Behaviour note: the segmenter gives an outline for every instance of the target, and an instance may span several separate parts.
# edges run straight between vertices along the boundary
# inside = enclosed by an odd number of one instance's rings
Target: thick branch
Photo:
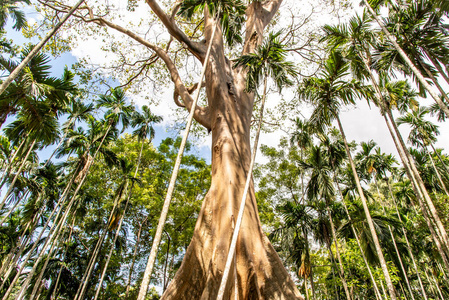
[[[270,0],[262,3],[259,1],[255,1],[250,4],[247,9],[246,12],[247,19],[246,24],[246,34],[245,41],[243,49],[243,54],[251,53],[254,52],[255,48],[262,43],[263,37],[263,32],[265,28],[270,22],[278,10],[283,0]]]
[[[190,110],[193,100],[188,91],[183,83],[181,78],[175,65],[165,50],[153,44],[131,31],[107,20],[103,18],[85,19],[84,17],[78,16],[86,22],[93,22],[105,25],[122,33],[123,33],[143,45],[154,51],[156,55],[162,59],[170,72],[171,78],[179,95],[182,99],[187,109]],[[212,128],[211,127],[209,114],[209,108],[197,106],[194,116],[195,120],[208,129]]]
[[[205,48],[202,44],[197,42],[193,42],[176,24],[175,20],[164,12],[155,0],[146,0],[146,2],[162,22],[167,29],[170,34],[181,43],[186,46],[189,51],[196,57],[203,62],[205,53]]]

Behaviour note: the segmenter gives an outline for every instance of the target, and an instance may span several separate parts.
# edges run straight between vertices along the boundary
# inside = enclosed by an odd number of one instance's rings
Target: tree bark
[[[212,41],[211,57],[206,68],[206,91],[210,121],[206,122],[210,127],[212,134],[212,183],[203,203],[195,228],[192,240],[187,250],[181,266],[161,299],[212,299],[216,298],[230,244],[232,233],[230,229],[237,215],[250,162],[251,151],[250,142],[250,127],[255,95],[244,92],[246,84],[246,72],[241,68],[232,69],[232,63],[225,56],[221,30],[217,28],[217,34]],[[283,266],[279,257],[261,228],[254,191],[254,186],[252,181],[249,194],[246,200],[245,210],[236,248],[236,263],[229,276],[238,278],[238,288],[233,280],[228,281],[224,297],[227,299],[237,291],[239,299],[302,299],[296,286]],[[281,4],[281,0],[273,0],[263,2],[255,1],[247,7],[247,21],[244,53],[251,53],[262,41],[263,31]],[[211,33],[215,23],[211,16],[205,16],[205,30],[206,44],[210,41]]]
[[[233,69],[232,64],[224,55],[221,31],[213,41],[210,61],[206,71],[206,92],[211,114],[212,148],[212,183],[203,203],[195,228],[193,237],[180,268],[161,299],[212,299],[216,298],[229,249],[232,233],[232,224],[237,216],[249,166],[251,153],[250,144],[250,126],[255,95],[245,93],[246,73],[242,68]],[[254,186],[252,181],[249,194],[246,200],[245,210],[236,248],[236,267],[238,288],[233,280],[228,281],[224,298],[228,299],[238,290],[238,299],[302,299],[296,286],[283,266],[279,257],[261,228],[254,191]],[[265,7],[259,2],[254,2],[248,7],[247,40],[243,49],[250,52],[261,42],[263,29],[266,22]],[[211,18],[206,21],[206,37],[210,35]],[[269,1],[267,6],[273,4],[279,6],[281,1]]]

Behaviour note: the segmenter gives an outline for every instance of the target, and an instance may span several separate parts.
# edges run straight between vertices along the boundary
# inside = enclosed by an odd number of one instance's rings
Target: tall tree
[[[228,2],[215,6],[218,1],[199,1],[190,5],[192,14],[204,13],[204,38],[209,41],[214,26],[220,25],[212,42],[211,59],[206,70],[205,82],[207,102],[206,106],[198,106],[195,112],[195,119],[212,133],[212,184],[209,192],[204,201],[193,238],[184,258],[183,264],[165,292],[163,298],[170,299],[215,298],[229,248],[230,231],[235,213],[239,205],[250,160],[250,132],[251,118],[255,100],[254,93],[245,93],[247,70],[243,67],[232,68],[232,62],[226,55],[224,44],[233,40],[228,37],[239,37],[242,41],[242,54],[253,53],[263,40],[263,32],[275,15],[281,4],[282,0],[270,0],[265,2],[253,1],[246,6],[240,1]],[[293,299],[301,297],[295,285],[283,266],[281,261],[261,229],[252,183],[243,220],[244,226],[239,236],[236,252],[238,278],[250,278],[250,280],[239,280],[238,285],[239,297],[244,298],[253,293],[260,293],[261,297],[268,298],[276,297]],[[167,51],[133,32],[109,20],[105,16],[83,15],[84,20],[105,25],[126,35],[147,48],[163,61],[169,72],[175,87],[176,95],[181,97],[174,102],[187,109],[191,108],[192,99],[180,76],[177,67]],[[189,53],[203,63],[208,43],[192,40],[163,9],[156,0],[147,0],[146,3],[173,38],[184,45]],[[226,7],[219,16],[218,21],[214,19],[215,12],[213,8],[219,6]],[[234,280],[227,289],[230,294],[234,289]]]
[[[389,294],[392,299],[396,299],[396,294],[379,241],[369,210],[367,201],[362,188],[359,177],[356,170],[341,122],[339,117],[340,107],[346,104],[353,103],[356,95],[360,88],[355,80],[347,82],[345,78],[348,74],[349,66],[339,52],[333,50],[325,63],[324,68],[319,77],[313,77],[305,80],[299,91],[302,98],[314,103],[314,110],[310,119],[311,123],[315,125],[319,128],[330,125],[333,120],[337,120],[338,126],[344,142],[348,158],[359,196],[361,198],[365,214],[380,263],[384,275],[388,286]]]

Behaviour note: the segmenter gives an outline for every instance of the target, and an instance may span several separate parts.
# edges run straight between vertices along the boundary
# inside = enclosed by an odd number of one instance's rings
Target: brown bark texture
[[[187,250],[181,266],[161,299],[216,299],[227,256],[233,231],[233,225],[237,216],[251,157],[250,136],[250,125],[255,96],[245,92],[246,72],[241,68],[233,69],[232,62],[227,59],[224,53],[223,38],[219,29],[212,46],[211,54],[206,71],[206,91],[208,102],[208,122],[212,135],[212,181],[210,189],[205,198],[197,221],[192,240]],[[236,259],[227,284],[225,299],[234,298],[236,287],[239,299],[303,299],[261,227],[254,191],[254,186],[252,182],[246,204],[245,211],[236,249]],[[243,53],[251,52],[261,43],[263,30],[279,7],[282,1],[265,1],[264,3],[254,1],[247,9],[247,31]],[[206,46],[215,22],[206,12]]]

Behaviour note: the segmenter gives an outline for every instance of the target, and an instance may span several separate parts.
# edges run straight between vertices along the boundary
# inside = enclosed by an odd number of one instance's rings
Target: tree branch
[[[247,8],[246,13],[247,18],[246,25],[246,33],[244,45],[242,54],[253,53],[256,47],[262,43],[263,37],[263,32],[265,28],[270,22],[278,10],[283,0],[270,0],[262,3],[259,1],[255,1],[250,4]]]
[[[182,44],[186,46],[189,51],[202,62],[204,61],[205,52],[205,48],[202,44],[197,42],[193,42],[176,24],[173,14],[170,16],[165,13],[158,4],[155,0],[145,0],[146,2],[162,22],[167,29],[170,34]],[[175,5],[180,5],[179,3]],[[175,9],[176,12],[176,6]]]
[[[114,23],[113,23],[106,19],[101,17],[91,18],[89,19],[83,16],[74,15],[87,23],[92,22],[102,26],[106,26],[124,34],[155,52],[156,55],[163,60],[170,73],[172,82],[175,84],[175,89],[185,105],[186,109],[190,111],[193,100],[188,90],[183,83],[176,66],[171,59],[166,51],[158,46],[151,43],[135,33]],[[210,115],[209,108],[197,106],[194,115],[195,120],[197,121],[207,129],[211,129]]]
[[[263,12],[262,20],[263,22],[264,28],[268,25],[276,13],[279,9],[280,5],[282,4],[283,0],[271,0],[264,2],[262,5],[264,9]]]

